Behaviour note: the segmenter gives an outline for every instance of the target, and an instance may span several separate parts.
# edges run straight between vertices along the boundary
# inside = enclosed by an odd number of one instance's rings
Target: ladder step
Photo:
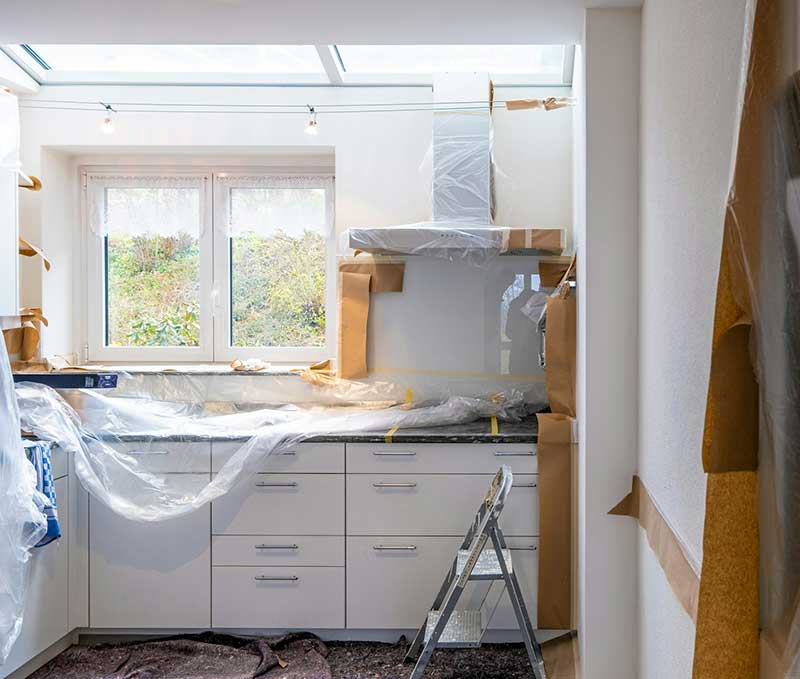
[[[482,626],[482,615],[480,609],[474,610],[457,610],[453,611],[436,645],[440,648],[475,648],[480,646],[483,633]],[[425,636],[426,644],[431,637],[434,628],[440,617],[440,611],[431,610],[428,615]]]
[[[500,567],[496,552],[492,549],[485,549],[481,554],[470,576],[470,580],[493,580],[502,579],[503,575]],[[470,552],[469,550],[460,550],[458,553],[456,572],[458,577],[464,571]],[[502,550],[506,566],[509,574],[513,572],[512,565],[512,559],[510,549]]]

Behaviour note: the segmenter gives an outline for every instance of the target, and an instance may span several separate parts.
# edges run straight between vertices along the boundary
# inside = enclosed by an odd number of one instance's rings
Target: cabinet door
[[[28,584],[22,630],[5,665],[0,668],[0,676],[5,676],[4,672],[11,672],[46,649],[68,633],[68,550],[69,502],[67,477],[55,481],[60,526],[62,530],[62,538],[43,547],[34,549],[29,563]]]
[[[18,291],[19,260],[18,249],[18,184],[16,170],[0,169],[0,316],[14,316],[19,314]]]
[[[196,628],[210,626],[210,507],[206,506],[179,518],[153,523],[140,523],[127,520],[115,514],[92,497],[90,503],[90,625],[95,628]],[[168,474],[163,477],[167,483],[194,493],[209,482],[209,474]]]

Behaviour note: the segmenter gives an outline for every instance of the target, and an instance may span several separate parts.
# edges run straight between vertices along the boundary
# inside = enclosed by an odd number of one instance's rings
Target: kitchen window
[[[306,362],[332,356],[334,323],[330,313],[335,309],[333,176],[325,175],[226,172],[194,169],[184,172],[144,172],[84,171],[86,231],[88,246],[87,354],[89,360],[158,362],[171,361],[224,361],[256,357],[278,362]]]

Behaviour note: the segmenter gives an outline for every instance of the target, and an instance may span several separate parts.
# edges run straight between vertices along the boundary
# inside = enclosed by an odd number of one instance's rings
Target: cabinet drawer
[[[334,443],[302,443],[291,447],[281,453],[264,457],[259,466],[258,471],[268,473],[344,473],[344,444]],[[212,471],[218,472],[233,454],[247,442],[234,442],[212,443]]]
[[[227,536],[214,536],[212,542],[213,566],[331,566],[344,567],[344,536]]]
[[[344,474],[256,474],[212,504],[212,529],[215,534],[244,535],[344,535]]]
[[[417,629],[422,623],[462,542],[462,538],[380,536],[376,537],[347,537],[347,593],[348,629]],[[482,608],[490,629],[519,629],[508,595],[501,582],[470,582],[459,600],[457,608]],[[536,538],[517,538],[506,541],[512,550],[512,563],[522,590],[529,618],[536,627],[536,586],[538,555]]]
[[[207,442],[140,441],[142,442],[115,442],[109,445],[115,449],[132,456],[148,471],[159,473],[208,473],[210,469],[211,443]]]
[[[492,480],[492,475],[347,475],[347,499],[348,535],[425,535],[456,536],[465,534]],[[525,536],[538,535],[539,517],[538,475],[514,475],[514,484],[501,517],[500,524],[506,536]]]
[[[213,568],[212,585],[213,615],[212,626],[219,628],[301,629],[343,628],[345,624],[344,567],[279,567],[275,568],[253,567],[230,567],[218,566]]]
[[[183,516],[157,523],[139,523],[121,518],[92,497],[90,503],[90,626],[98,628],[190,628],[207,627],[210,621],[210,509],[203,507]],[[194,494],[209,482],[209,474],[169,474],[164,476],[164,482]]]
[[[347,444],[347,472],[354,473],[383,474],[387,473],[468,474],[495,474],[503,463],[509,465],[514,473],[536,474],[537,469],[536,444],[404,444],[400,443],[384,444]]]
[[[347,593],[348,629],[404,629],[419,628],[434,599],[463,538],[395,537],[385,535],[372,537],[347,537]]]

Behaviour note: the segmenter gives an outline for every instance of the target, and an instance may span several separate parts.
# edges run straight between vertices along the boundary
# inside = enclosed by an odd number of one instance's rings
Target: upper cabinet
[[[19,272],[18,249],[18,221],[19,207],[18,184],[19,160],[19,115],[17,97],[4,90],[0,90],[0,316],[14,316],[19,314]]]

